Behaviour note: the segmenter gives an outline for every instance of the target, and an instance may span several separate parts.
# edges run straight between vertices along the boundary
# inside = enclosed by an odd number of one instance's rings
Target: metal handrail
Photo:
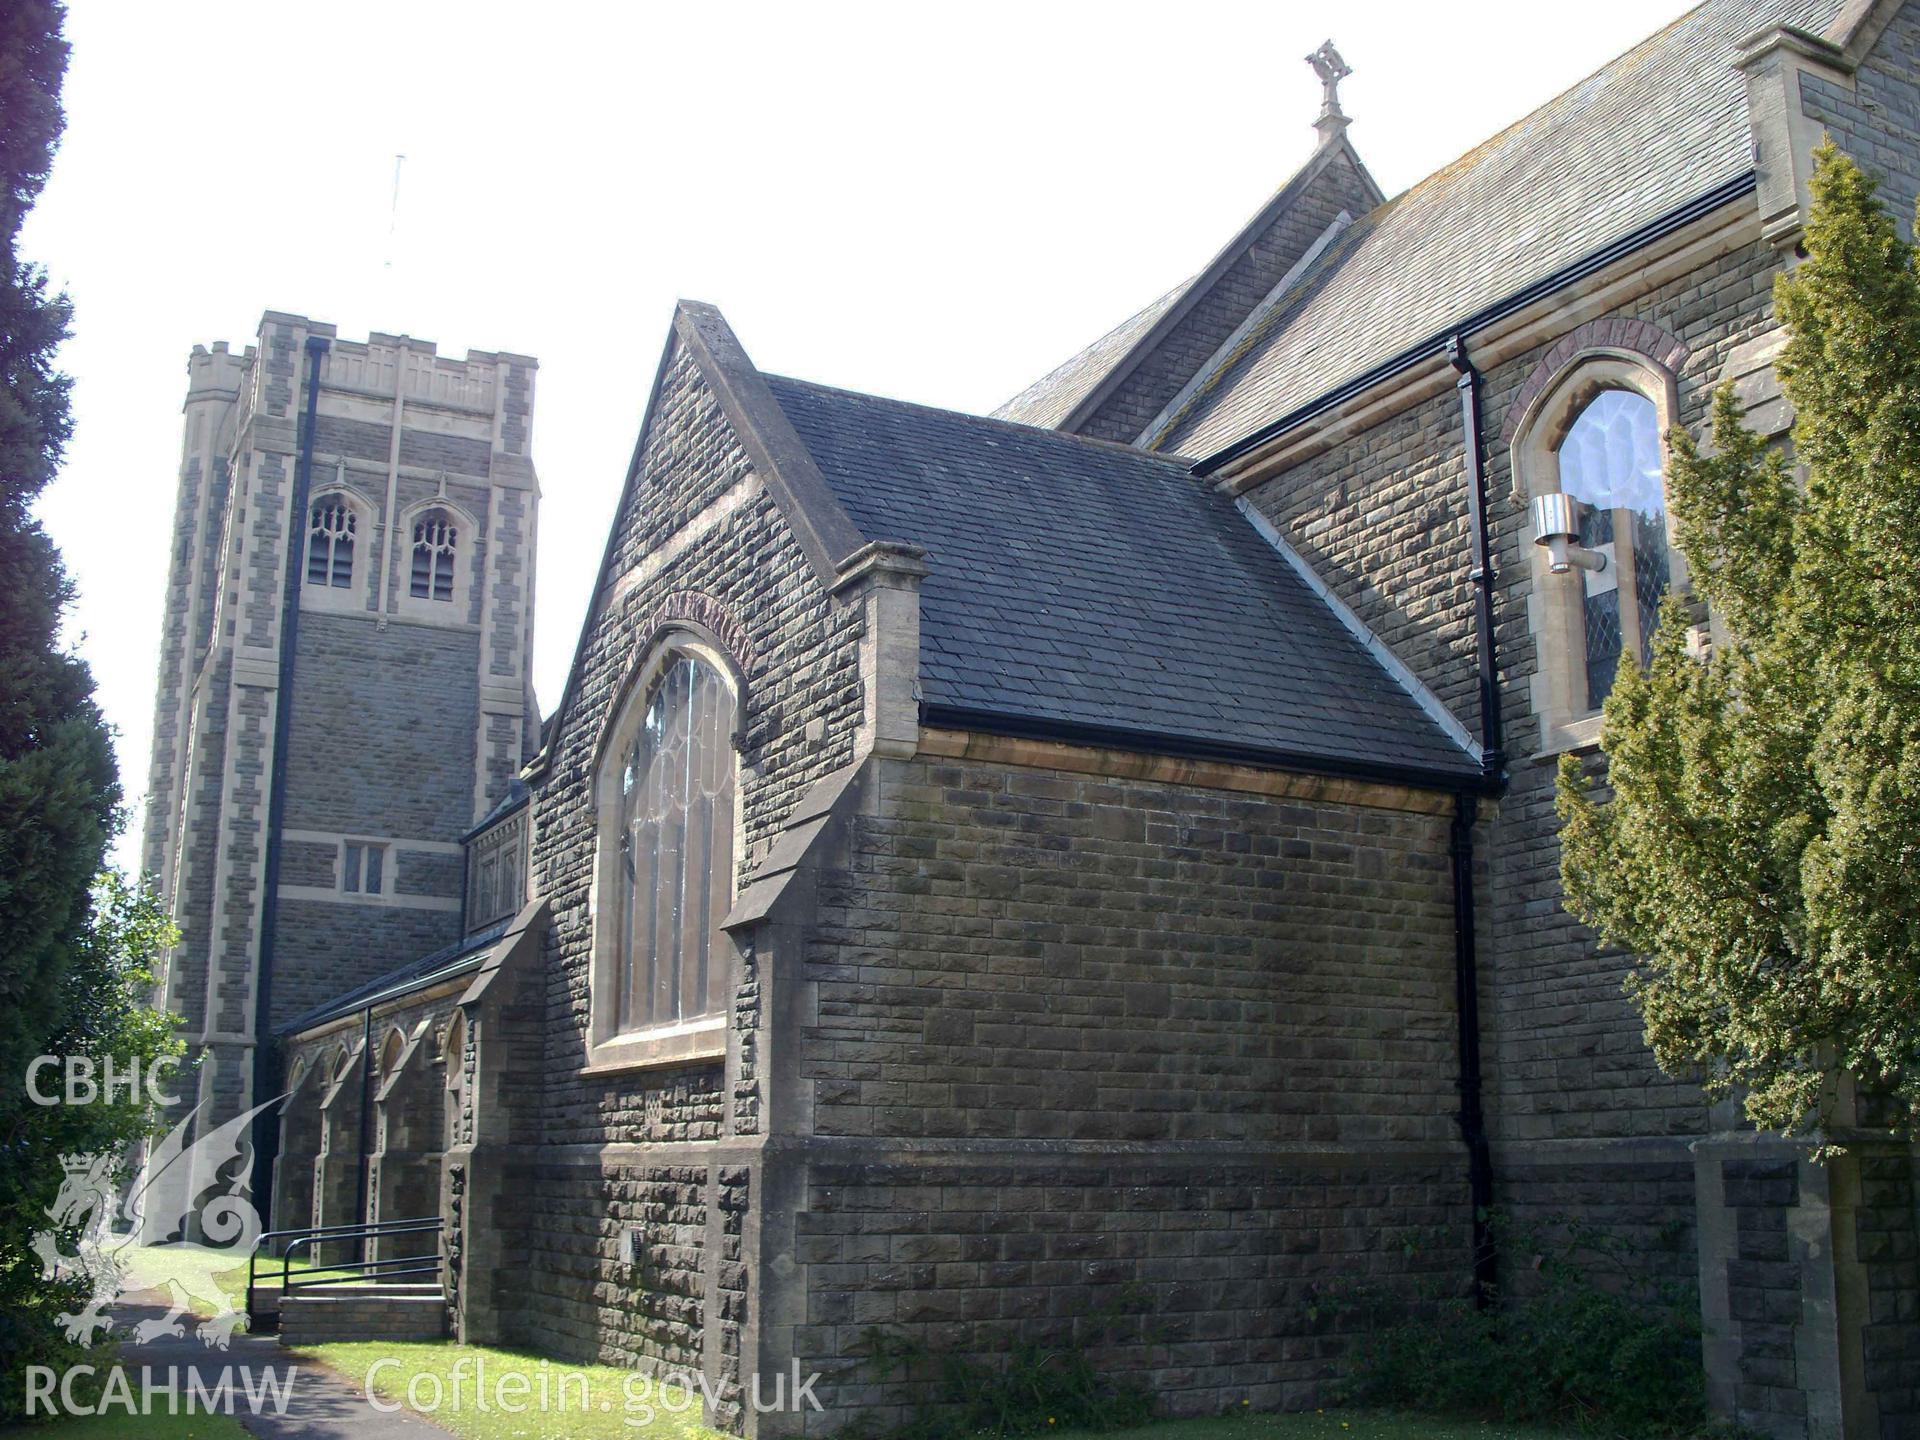
[[[401,1256],[375,1260],[361,1259],[316,1267],[311,1278],[293,1276],[290,1265],[296,1249],[312,1254],[314,1247],[347,1240],[357,1241],[356,1252],[364,1258],[368,1240],[394,1235],[440,1233],[444,1228],[441,1216],[350,1225],[316,1226],[265,1232],[257,1236],[248,1257],[247,1312],[250,1323],[259,1320],[254,1297],[258,1282],[257,1263],[262,1249],[269,1241],[287,1241],[279,1257],[281,1261],[280,1289],[282,1296],[293,1290],[364,1280],[378,1280],[439,1273],[441,1262],[437,1243],[431,1255]]]

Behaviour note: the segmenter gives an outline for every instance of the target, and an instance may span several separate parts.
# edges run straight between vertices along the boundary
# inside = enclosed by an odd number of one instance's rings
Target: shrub
[[[1043,1339],[998,1330],[981,1333],[981,1339],[999,1347],[991,1356],[932,1349],[916,1339],[872,1327],[863,1335],[864,1369],[876,1379],[919,1382],[921,1398],[907,1424],[889,1433],[891,1440],[952,1440],[956,1437],[1013,1437],[1055,1429],[1110,1430],[1142,1425],[1154,1416],[1154,1398],[1143,1384],[1102,1372],[1091,1354],[1100,1345],[1118,1338],[1123,1315],[1137,1315],[1145,1307],[1140,1294],[1128,1286],[1113,1303],[1073,1324],[1065,1334]]]
[[[1335,1301],[1340,1308],[1362,1312],[1367,1332],[1357,1352],[1349,1399],[1425,1412],[1510,1422],[1571,1424],[1587,1433],[1631,1440],[1701,1434],[1708,1424],[1697,1299],[1691,1287],[1650,1278],[1619,1237],[1564,1221],[1548,1230],[1495,1222],[1503,1273],[1531,1280],[1480,1306],[1467,1296],[1428,1297],[1408,1312],[1356,1291]]]

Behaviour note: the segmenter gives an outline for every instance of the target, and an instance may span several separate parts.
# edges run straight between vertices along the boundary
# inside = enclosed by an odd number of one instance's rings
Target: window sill
[[[478,631],[480,627],[468,619],[469,608],[464,597],[457,597],[453,602],[436,602],[406,595],[397,596],[397,604],[387,617],[390,621],[440,628]]]
[[[368,600],[357,581],[352,587],[321,586],[302,580],[300,607],[303,611],[370,617],[373,613],[368,607]]]
[[[727,1028],[725,1015],[715,1015],[610,1037],[589,1045],[586,1061],[576,1073],[585,1078],[686,1063],[724,1059],[727,1047]]]
[[[1555,727],[1545,727],[1542,742],[1531,758],[1538,764],[1556,758],[1562,753],[1594,751],[1599,747],[1603,725],[1603,715],[1596,713]]]

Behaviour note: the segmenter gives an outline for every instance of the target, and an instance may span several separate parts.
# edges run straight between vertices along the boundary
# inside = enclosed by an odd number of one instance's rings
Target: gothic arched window
[[[410,593],[413,597],[438,601],[451,601],[454,593],[457,528],[451,516],[444,510],[429,509],[414,520]]]
[[[616,893],[611,918],[615,927],[614,1031],[626,1032],[718,1014],[725,1002],[724,967],[715,960],[715,943],[733,898],[736,761],[734,742],[736,700],[729,681],[712,661],[692,651],[679,651],[638,702],[644,707],[637,725],[608,759],[617,770],[608,800],[615,811]]]
[[[466,1081],[465,1058],[467,1029],[464,1015],[457,1010],[447,1025],[444,1040],[445,1084],[444,1115],[445,1124],[444,1145],[450,1149],[465,1137],[462,1122]]]
[[[1586,709],[1598,709],[1611,689],[1622,653],[1647,663],[1669,572],[1659,424],[1654,401],[1630,389],[1603,389],[1581,408],[1558,448],[1560,489],[1581,504],[1578,543],[1609,558],[1604,570],[1582,572],[1583,677]]]
[[[352,583],[357,520],[354,510],[344,498],[337,494],[319,497],[311,507],[309,517],[306,578],[307,584],[347,589]]]
[[[1598,743],[1601,705],[1613,686],[1623,656],[1643,665],[1649,660],[1663,596],[1683,566],[1670,547],[1664,488],[1664,434],[1675,422],[1677,400],[1671,374],[1642,359],[1604,351],[1576,356],[1541,393],[1514,434],[1513,455],[1515,485],[1535,504],[1537,530],[1541,497],[1559,494],[1575,503],[1548,511],[1564,530],[1561,553],[1536,535],[1528,613],[1538,659],[1532,683],[1544,751]]]

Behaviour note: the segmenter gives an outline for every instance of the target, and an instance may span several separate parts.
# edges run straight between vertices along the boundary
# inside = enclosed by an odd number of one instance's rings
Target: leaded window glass
[[[1579,544],[1609,557],[1604,570],[1579,572],[1584,588],[1582,597],[1586,704],[1596,710],[1611,690],[1622,654],[1632,653],[1646,664],[1669,576],[1658,420],[1654,403],[1634,390],[1604,389],[1581,410],[1558,449],[1561,489],[1583,503]]]
[[[329,496],[315,502],[310,511],[306,580],[308,584],[345,589],[351,585],[354,546],[356,534],[356,517],[350,506],[338,496]]]
[[[718,1014],[724,1004],[724,973],[714,956],[715,939],[732,901],[736,767],[734,747],[735,701],[728,683],[712,664],[688,653],[674,659],[648,698],[640,728],[620,763],[620,884],[617,1027],[624,1031]]]

